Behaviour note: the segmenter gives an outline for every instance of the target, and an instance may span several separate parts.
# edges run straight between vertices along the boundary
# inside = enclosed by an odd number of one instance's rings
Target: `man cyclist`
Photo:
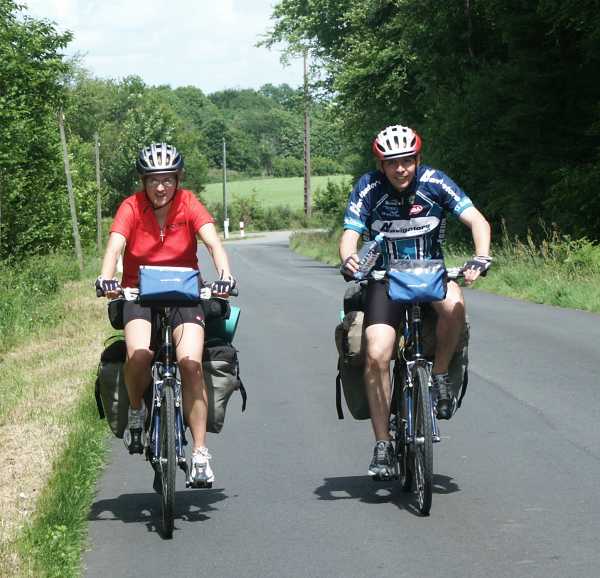
[[[235,284],[226,253],[217,234],[213,218],[192,192],[180,187],[184,163],[181,155],[171,144],[155,143],[143,148],[138,155],[136,167],[141,179],[142,189],[124,200],[118,209],[113,222],[96,288],[109,298],[119,297],[122,287],[137,288],[139,265],[156,265],[198,268],[197,239],[202,240],[211,256],[220,279],[212,285],[213,294],[226,297]],[[202,358],[204,339],[204,313],[201,305],[189,307],[178,307],[173,316],[173,336],[182,380],[184,417],[191,430],[193,441],[191,480],[195,485],[205,485],[214,481],[214,475],[209,461],[211,457],[206,447],[207,391],[202,370]],[[124,442],[130,454],[142,454],[144,445],[144,427],[147,411],[143,399],[144,393],[151,381],[151,369],[154,353],[150,348],[151,334],[151,309],[125,300],[123,312],[127,359],[124,372],[130,403],[127,428],[124,434]],[[114,277],[118,260],[123,252],[123,274],[121,283]]]
[[[373,456],[368,472],[374,479],[388,479],[392,476],[395,463],[389,429],[389,419],[391,396],[390,363],[393,355],[397,329],[400,323],[403,307],[389,299],[383,278],[391,259],[443,259],[441,247],[445,228],[445,213],[451,213],[471,230],[476,255],[465,265],[465,284],[471,284],[490,267],[490,225],[463,191],[443,172],[421,164],[421,140],[418,134],[408,127],[393,125],[382,130],[373,141],[372,148],[379,170],[362,175],[351,194],[344,217],[344,229],[339,246],[343,274],[348,280],[358,269],[357,245],[361,235],[371,239],[381,232],[386,235],[383,251],[370,277],[367,287],[364,328],[366,358],[365,381],[373,430],[376,442]],[[448,368],[465,322],[465,309],[462,291],[457,283],[449,281],[445,300],[431,303],[437,314],[436,345],[432,376],[438,419],[451,419],[457,403],[448,376]]]

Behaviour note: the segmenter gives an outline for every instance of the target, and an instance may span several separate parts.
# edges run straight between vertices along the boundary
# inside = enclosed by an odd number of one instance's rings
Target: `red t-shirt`
[[[144,191],[137,192],[123,201],[116,213],[111,230],[124,236],[127,242],[124,254],[122,287],[137,287],[139,266],[144,265],[154,265],[187,267],[198,269],[196,232],[204,225],[215,221],[204,206],[197,199],[191,191],[184,189],[179,189],[172,200],[165,224],[162,230],[154,214],[153,208]]]

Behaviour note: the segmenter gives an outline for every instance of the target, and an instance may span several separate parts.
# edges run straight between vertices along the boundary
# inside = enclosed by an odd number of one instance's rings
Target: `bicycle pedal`
[[[205,482],[189,480],[190,479],[186,480],[186,487],[190,487],[196,489],[208,489],[212,488],[213,482]]]
[[[392,474],[388,475],[385,475],[371,476],[372,481],[377,482],[387,482],[392,481],[399,478],[397,477],[399,476]]]

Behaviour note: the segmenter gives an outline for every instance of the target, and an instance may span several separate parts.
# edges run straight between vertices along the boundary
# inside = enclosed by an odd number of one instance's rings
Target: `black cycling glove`
[[[231,292],[236,286],[236,282],[234,278],[230,276],[225,280],[221,274],[221,278],[211,284],[211,292],[220,295],[230,294]]]
[[[121,287],[117,279],[105,279],[100,276],[96,279],[95,285],[97,297],[105,296],[107,292],[117,292],[121,290]]]
[[[468,269],[479,271],[480,275],[485,276],[492,263],[492,258],[488,256],[474,256],[473,258],[465,263],[462,270],[470,270]]]

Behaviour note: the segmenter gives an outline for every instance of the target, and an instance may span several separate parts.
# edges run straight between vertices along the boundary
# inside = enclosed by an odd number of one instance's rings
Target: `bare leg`
[[[448,283],[448,289],[446,298],[443,301],[431,303],[437,314],[435,359],[432,372],[435,374],[446,373],[450,362],[456,350],[465,321],[465,306],[462,292],[459,286],[452,281]]]
[[[389,429],[389,416],[391,396],[390,363],[393,355],[393,351],[397,333],[393,327],[383,324],[370,325],[365,331],[366,345],[366,359],[365,378],[366,390],[371,416],[372,425],[376,441],[390,440]]]
[[[150,349],[151,324],[147,321],[142,319],[133,319],[126,324],[124,331],[127,349],[127,360],[124,369],[125,382],[128,390],[130,405],[132,409],[141,409],[143,396],[151,380],[151,365],[153,357],[153,353]]]
[[[183,384],[183,406],[185,419],[190,428],[194,442],[194,449],[205,447],[206,435],[206,428],[208,413],[208,397],[202,369],[202,358],[204,339],[204,329],[199,325],[192,323],[184,323],[176,328],[173,334],[174,340],[177,344],[177,356]]]

